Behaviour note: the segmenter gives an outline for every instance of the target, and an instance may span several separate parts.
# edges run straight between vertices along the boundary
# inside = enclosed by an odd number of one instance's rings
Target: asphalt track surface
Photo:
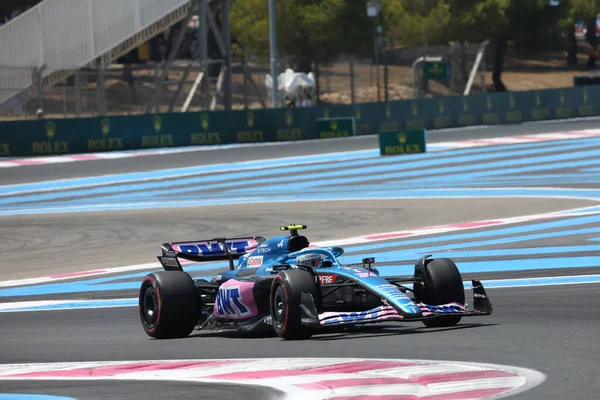
[[[597,334],[600,330],[600,312],[596,285],[578,286],[491,290],[489,294],[495,307],[494,315],[485,318],[466,320],[454,328],[426,329],[419,324],[389,324],[318,336],[306,342],[287,342],[274,337],[241,338],[236,335],[209,336],[200,334],[177,340],[157,341],[148,339],[141,329],[135,308],[16,313],[3,315],[0,330],[3,346],[2,363],[63,361],[172,359],[260,357],[329,357],[402,358],[456,360],[514,365],[537,370],[546,374],[549,378],[541,385],[513,398],[526,399],[595,399],[598,392],[598,374],[597,363],[600,353],[597,343]],[[162,384],[146,384],[144,391],[139,392],[139,383],[106,385],[100,394],[86,383],[63,392],[64,381],[54,385],[37,384],[48,394],[69,395],[81,400],[111,398],[144,399],[151,393],[163,392]],[[230,398],[251,398],[246,389],[236,392],[212,396],[220,392],[189,385],[178,387],[170,386],[169,398],[193,398],[194,393],[205,399]],[[1,382],[2,391],[21,391],[24,384]],[[254,398],[263,398],[265,391],[254,392]],[[27,394],[39,390],[29,387]]]
[[[94,309],[0,314],[0,363],[72,361],[261,357],[332,357],[409,358],[472,361],[512,365],[533,369],[548,375],[542,385],[513,397],[521,399],[596,399],[600,390],[597,362],[600,357],[597,335],[600,330],[600,302],[597,284],[488,290],[495,309],[493,316],[466,320],[457,327],[444,329],[424,329],[420,325],[388,324],[322,335],[305,342],[286,342],[274,337],[243,338],[236,335],[215,335],[198,334],[186,339],[163,341],[150,340],[142,331],[135,308]],[[430,199],[397,201],[316,203],[255,205],[247,217],[232,219],[228,205],[193,209],[193,214],[172,209],[0,217],[3,254],[0,269],[4,280],[122,265],[151,262],[161,242],[223,234],[223,227],[229,234],[256,232],[270,232],[283,222],[301,222],[304,215],[311,214],[310,240],[321,240],[358,235],[364,231],[379,232],[547,212],[596,205],[588,200],[552,199],[454,200]],[[307,154],[358,150],[377,147],[376,137],[280,145],[199,153],[26,167],[0,171],[1,184],[10,184],[217,163]],[[154,398],[266,398],[273,393],[262,388],[143,382],[94,383],[0,381],[0,393],[40,393],[73,397],[79,400],[117,398],[137,399]],[[595,121],[432,132],[429,142],[505,136],[595,128]],[[527,272],[488,273],[483,276],[547,276],[561,274],[561,270],[539,269]],[[135,296],[135,290],[113,293],[94,292],[91,297]],[[585,235],[565,238],[561,244],[578,243],[590,237]],[[532,247],[552,246],[552,240],[532,240]],[[599,273],[600,260],[596,266],[580,270],[586,273]]]

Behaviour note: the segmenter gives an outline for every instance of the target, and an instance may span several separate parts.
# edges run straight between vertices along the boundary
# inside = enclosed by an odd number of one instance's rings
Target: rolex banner
[[[320,139],[355,136],[355,117],[341,117],[339,118],[325,118],[317,119],[315,123],[316,131],[316,137]]]
[[[423,129],[419,130],[407,130],[387,131],[379,133],[380,155],[402,155],[420,153],[426,152],[426,131]]]
[[[425,152],[425,130],[482,125],[496,125],[600,115],[600,86],[581,87],[496,93],[482,93],[465,96],[452,96],[412,99],[375,103],[325,105],[313,107],[149,114],[141,115],[6,121],[0,121],[0,157],[43,156],[80,153],[191,146],[208,146],[337,138],[380,133],[381,154],[407,154]]]

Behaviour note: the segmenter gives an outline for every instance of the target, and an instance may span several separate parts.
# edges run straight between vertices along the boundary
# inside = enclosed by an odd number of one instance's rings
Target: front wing
[[[459,316],[463,317],[489,315],[493,312],[492,305],[483,286],[480,281],[473,280],[474,310],[469,310],[466,304],[452,303],[441,305],[430,305],[422,303],[416,303],[421,310],[421,316],[417,317],[405,317],[392,307],[388,305],[383,305],[366,311],[350,312],[328,312],[322,313],[317,316],[309,311],[310,307],[302,307],[307,317],[303,319],[303,323],[310,326],[319,327],[362,324],[389,321],[421,321],[431,319],[455,316]]]

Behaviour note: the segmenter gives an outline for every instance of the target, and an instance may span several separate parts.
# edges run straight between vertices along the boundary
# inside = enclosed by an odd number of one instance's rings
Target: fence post
[[[225,65],[226,70],[224,86],[224,106],[225,110],[231,110],[232,106],[232,100],[233,96],[232,93],[233,89],[232,74],[232,59],[230,19],[230,0],[222,0],[222,9],[221,28],[224,41],[226,46]]]
[[[351,96],[351,100],[352,104],[356,104],[355,93],[355,77],[354,64],[354,60],[351,56],[349,60],[350,78]]]
[[[199,0],[198,7],[198,16],[199,20],[198,33],[199,58],[200,66],[200,73],[204,74],[200,87],[201,109],[207,109],[207,98],[209,90],[208,79],[209,70],[208,59],[208,26],[209,22],[207,12],[208,3],[207,0]]]
[[[454,72],[455,59],[455,55],[457,50],[461,46],[460,43],[455,43],[450,49],[448,53],[448,65],[450,70],[449,83],[449,89],[452,95],[453,94],[455,93],[455,78],[456,74]]]
[[[67,118],[67,105],[68,89],[68,85],[65,85],[62,87],[63,91],[63,96],[62,107],[63,117]]]
[[[243,99],[244,109],[248,110],[248,87],[247,70],[247,66],[245,54],[245,49],[242,49],[241,54],[241,65],[243,80]]]
[[[388,102],[389,98],[388,91],[388,55],[384,53],[384,94],[385,102]]]
[[[42,72],[45,67],[46,66],[42,66],[42,67],[38,69],[34,68],[33,71],[33,81],[35,82],[37,95],[38,110],[42,110],[43,111],[44,104],[43,103],[43,92],[44,92],[42,76]]]
[[[483,92],[484,93],[488,92],[487,91],[486,85],[485,82],[485,72],[486,74],[485,65],[485,46],[482,51],[481,71],[481,84]]]
[[[417,70],[417,66],[424,61],[424,57],[419,57],[414,61],[412,65],[413,83],[413,98],[417,98],[421,97],[421,94],[423,87],[422,88],[421,70]]]
[[[80,70],[76,69],[74,73],[74,77],[75,97],[75,115],[78,119],[80,116],[81,111],[80,106],[81,102],[80,89]]]
[[[315,69],[314,73],[315,77],[315,100],[314,105],[319,105],[320,103],[320,68],[318,58],[318,54],[315,60]]]
[[[376,74],[377,96],[377,102],[381,102],[380,78],[379,63],[380,63],[379,56],[379,37],[378,33],[379,19],[379,13],[377,12],[376,16],[373,20],[374,24],[374,44],[375,54]]]
[[[155,64],[155,87],[154,102],[155,112],[158,113],[160,112],[160,85],[161,87],[160,81],[160,77],[159,70],[162,68],[165,61],[160,61],[160,63]],[[152,110],[152,102],[150,102],[148,107],[146,111],[146,113],[150,113]]]
[[[105,78],[104,73],[105,71],[101,59],[98,59],[96,64],[97,86],[96,84],[97,104],[97,112],[98,116],[104,116],[106,113],[105,83],[104,78]]]
[[[381,102],[381,95],[380,80],[379,61],[377,59],[375,69],[376,67],[376,77],[377,95],[377,101],[380,102]]]

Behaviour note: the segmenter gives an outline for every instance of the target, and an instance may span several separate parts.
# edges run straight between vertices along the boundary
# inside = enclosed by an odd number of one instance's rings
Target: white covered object
[[[278,76],[278,88],[280,95],[280,101],[284,100],[287,96],[296,99],[303,96],[307,92],[312,95],[316,85],[315,82],[314,75],[311,71],[309,74],[295,72],[291,69],[287,69],[286,71]],[[270,74],[265,75],[265,85],[270,94],[273,84],[273,80]]]

